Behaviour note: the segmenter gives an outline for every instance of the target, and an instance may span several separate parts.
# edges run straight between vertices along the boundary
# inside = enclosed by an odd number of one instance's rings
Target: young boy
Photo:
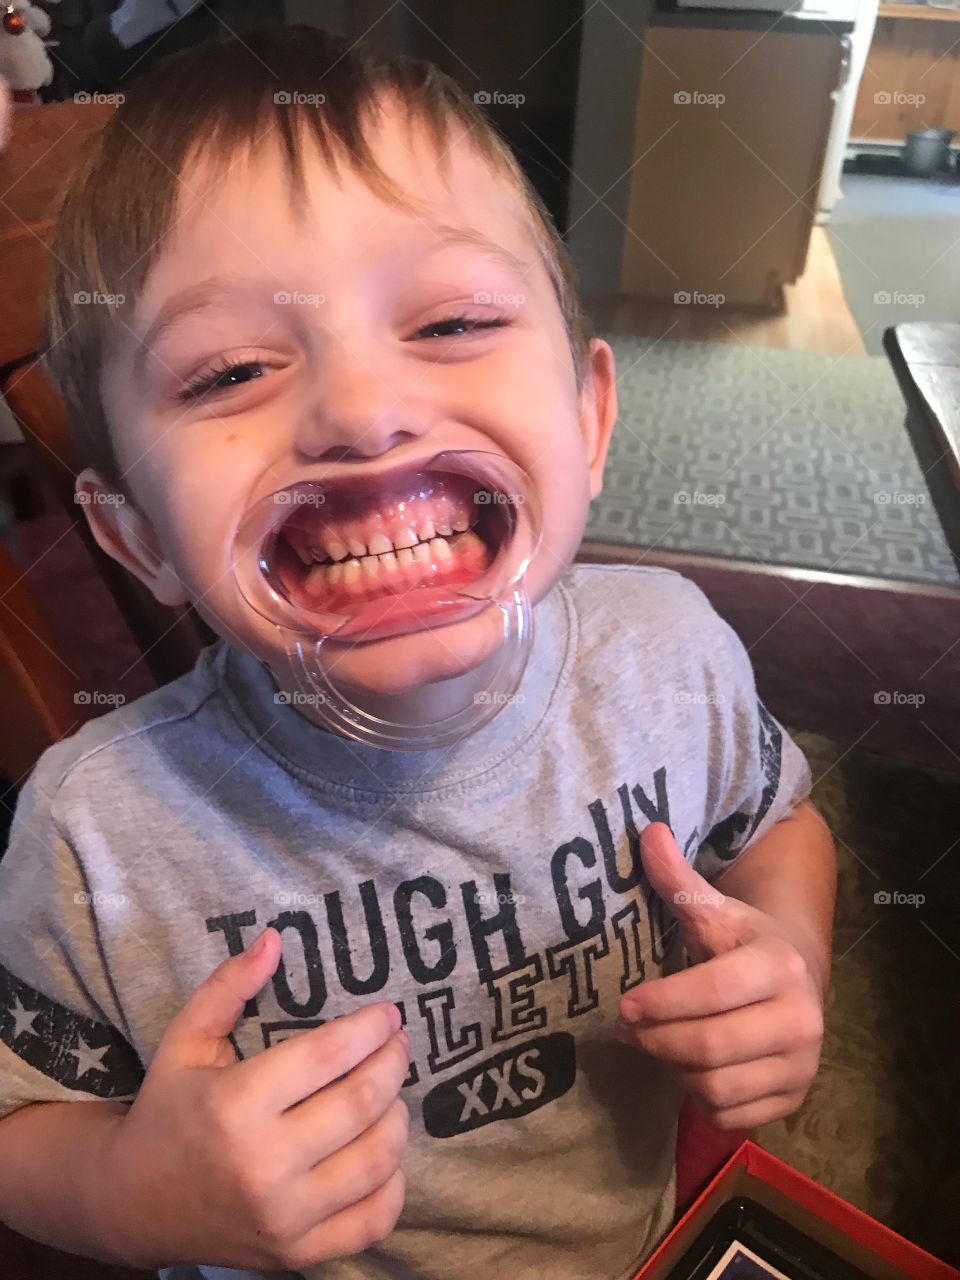
[[[222,638],[183,679],[94,721],[45,753],[23,790],[0,876],[0,1217],[23,1233],[82,1254],[181,1276],[304,1274],[309,1277],[629,1277],[672,1221],[677,1108],[685,1090],[724,1128],[750,1128],[799,1107],[818,1066],[835,884],[832,841],[809,802],[810,771],[796,745],[758,701],[745,649],[692,583],[661,569],[571,567],[617,414],[611,348],[584,335],[569,264],[534,193],[471,102],[429,66],[371,57],[314,29],[284,29],[179,55],[136,84],[70,186],[60,218],[46,356],[74,421],[86,512],[100,544],[169,604],[190,600]],[[279,632],[247,605],[231,572],[232,532],[248,502],[337,466],[356,481],[457,450],[482,450],[521,468],[537,493],[543,537],[525,575],[537,633],[520,685],[486,724],[445,748],[394,752],[329,731],[297,690]],[[342,677],[373,698],[386,691],[428,711],[477,640],[471,618],[346,647]],[[78,291],[116,304],[76,303]]]

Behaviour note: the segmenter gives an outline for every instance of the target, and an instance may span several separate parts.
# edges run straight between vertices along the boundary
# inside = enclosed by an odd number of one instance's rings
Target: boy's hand
[[[238,1268],[299,1269],[325,1259],[357,1252],[390,1233],[402,1209],[405,1186],[400,1164],[407,1138],[408,1111],[398,1094],[408,1069],[409,1045],[395,1005],[377,1003],[293,1037],[241,1062],[227,1038],[245,1006],[275,971],[283,948],[278,931],[269,928],[249,951],[224,961],[198,988],[168,1026],[140,1090],[107,1147],[105,1175],[115,1189],[108,1232],[119,1257],[131,1265],[149,1268],[192,1262]]]
[[[817,1071],[823,1034],[823,983],[814,946],[771,915],[724,895],[686,862],[667,825],[654,822],[641,833],[642,861],[650,884],[678,920],[693,968],[639,985],[623,995],[616,1027],[616,1037],[667,1063],[720,1129],[747,1129],[790,1114],[801,1104]]]

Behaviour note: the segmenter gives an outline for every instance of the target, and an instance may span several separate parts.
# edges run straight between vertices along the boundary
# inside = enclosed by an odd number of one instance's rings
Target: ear
[[[595,338],[590,340],[588,365],[581,394],[581,429],[587,453],[590,475],[590,498],[594,499],[601,493],[604,468],[609,445],[618,410],[615,362],[611,347],[605,340]]]
[[[93,469],[86,468],[78,475],[75,486],[75,500],[84,512],[95,540],[104,551],[138,578],[161,604],[174,606],[190,602],[190,595],[163,554],[159,541],[151,524],[123,495],[112,490]]]

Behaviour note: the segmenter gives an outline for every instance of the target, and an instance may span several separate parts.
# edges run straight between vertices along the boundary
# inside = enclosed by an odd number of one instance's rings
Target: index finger
[[[272,1110],[281,1111],[293,1106],[350,1071],[385,1044],[401,1027],[400,1013],[395,1004],[380,1001],[336,1018],[326,1024],[298,1033],[231,1068],[246,1079],[244,1088],[253,1090],[270,1099]]]
[[[620,1015],[628,1021],[664,1022],[715,1015],[773,997],[779,989],[775,968],[753,944],[745,944],[677,973],[640,984],[622,997]]]

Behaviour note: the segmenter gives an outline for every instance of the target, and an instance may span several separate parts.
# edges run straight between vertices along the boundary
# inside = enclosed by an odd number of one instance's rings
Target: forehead
[[[328,165],[307,127],[302,127],[300,160],[306,197],[302,217],[298,217],[275,123],[269,125],[253,147],[224,161],[195,157],[182,178],[173,226],[156,265],[153,284],[163,284],[163,277],[194,269],[198,255],[207,267],[254,268],[286,261],[303,266],[307,254],[334,274],[371,259],[413,236],[429,245],[439,227],[455,227],[484,236],[532,268],[540,255],[523,195],[480,154],[462,124],[451,120],[444,159],[423,123],[385,101],[365,132],[376,163],[414,203],[396,205],[383,199],[366,178],[339,155],[335,171]]]

